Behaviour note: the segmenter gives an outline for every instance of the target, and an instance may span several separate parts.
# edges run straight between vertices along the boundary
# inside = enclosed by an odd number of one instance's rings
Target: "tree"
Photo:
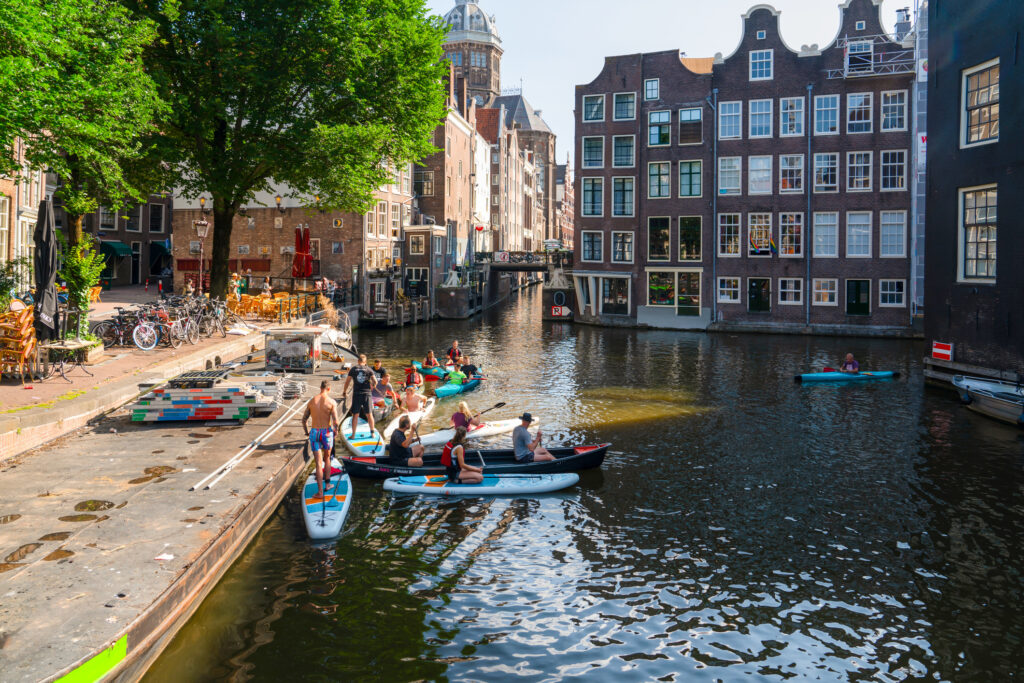
[[[118,207],[145,197],[156,177],[137,161],[148,155],[139,140],[153,129],[154,119],[164,108],[153,81],[143,70],[142,50],[156,38],[155,25],[145,18],[135,18],[125,6],[111,0],[0,0],[0,110],[0,153],[9,173],[14,160],[13,147],[16,137],[25,140],[27,162],[34,168],[53,171],[62,179],[58,195],[67,214],[68,240],[73,245],[82,241],[82,215],[96,210],[99,201]]]
[[[191,199],[208,192],[212,197],[213,229],[211,292],[223,296],[227,292],[231,229],[235,213],[259,192],[286,185],[291,195],[305,199],[319,194],[321,209],[365,211],[374,190],[388,180],[386,165],[418,159],[433,151],[432,132],[444,115],[442,49],[445,30],[440,19],[428,15],[422,0],[186,0],[171,6],[160,0],[126,0],[136,13],[157,23],[159,37],[146,56],[147,68],[171,108],[153,141],[154,158],[163,161],[178,192]]]

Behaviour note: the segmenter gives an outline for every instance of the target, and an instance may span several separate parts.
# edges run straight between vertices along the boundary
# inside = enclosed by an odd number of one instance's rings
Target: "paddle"
[[[478,450],[477,453],[478,456],[481,461],[481,466],[482,468],[486,467],[486,464],[482,455],[482,451]]]
[[[500,402],[489,408],[484,410],[477,413],[476,416],[478,416],[491,411],[505,406],[507,402]]]

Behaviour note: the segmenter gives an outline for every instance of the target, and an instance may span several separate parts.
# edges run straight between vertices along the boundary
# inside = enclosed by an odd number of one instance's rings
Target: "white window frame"
[[[868,259],[872,258],[873,248],[873,225],[874,215],[873,211],[846,211],[845,247],[845,257],[849,259]],[[869,217],[867,233],[867,254],[852,254],[850,250],[851,248],[851,229],[850,218],[854,215],[866,215]],[[864,278],[851,278],[854,279],[866,279]]]
[[[586,177],[581,179],[581,203],[580,207],[581,211],[581,216],[588,217],[603,217],[603,209],[605,202],[603,189],[604,177]],[[601,197],[599,213],[589,213],[585,210],[587,208],[585,187],[588,181],[596,181],[601,190]]]
[[[742,235],[743,231],[742,220],[742,214],[737,212],[726,212],[724,213],[719,213],[716,219],[716,244],[715,251],[720,258],[740,258],[742,255]],[[735,225],[736,231],[737,249],[736,253],[726,253],[722,251],[722,219],[725,217],[735,217],[736,221]]]
[[[846,102],[846,135],[854,135],[869,134],[874,132],[873,122],[874,106],[874,92],[867,92],[847,93]],[[868,115],[867,122],[867,130],[855,131],[850,130],[851,124],[855,123],[851,120],[851,116],[855,109],[851,105],[851,99],[855,97],[862,97],[867,96],[867,109]],[[865,122],[855,122],[859,124]]]
[[[756,34],[757,41],[758,40],[762,40],[766,39],[766,31],[764,30],[758,30]]]
[[[646,262],[659,264],[673,262],[673,251],[672,226],[673,222],[671,216],[663,215],[647,217],[646,239],[648,246],[646,257]],[[655,219],[665,219],[667,222],[667,227],[669,239],[666,258],[662,259],[655,259],[651,257],[651,239],[650,241],[651,229],[650,222]]]
[[[748,139],[769,139],[773,137],[774,107],[774,100],[770,99],[753,99],[748,101]],[[767,103],[768,108],[767,115],[768,117],[767,134],[763,135],[755,135],[753,129],[755,115],[753,109],[755,104],[764,104]],[[756,114],[763,117],[764,112]]]
[[[778,305],[803,305],[803,298],[804,294],[803,287],[803,278],[786,278],[780,277],[778,280]],[[783,292],[796,293],[798,294],[798,299],[794,301],[783,301]],[[791,289],[785,289],[783,283],[799,283],[799,287],[795,290]]]
[[[864,20],[860,20],[855,23],[855,30],[860,31],[862,31],[866,29],[866,23]]]
[[[718,303],[729,304],[742,304],[742,278],[730,276],[718,277],[716,285],[716,295]],[[735,297],[723,296],[723,292],[732,291],[735,290]],[[727,281],[735,282],[735,288],[728,286],[724,286]]]
[[[746,242],[747,249],[746,256],[749,258],[772,258],[773,256],[770,245],[773,240],[774,234],[774,215],[769,211],[753,211],[747,213],[747,232],[748,238]],[[754,248],[753,242],[750,237],[752,230],[752,221],[755,216],[767,216],[768,220],[767,225],[767,234],[769,239],[766,244],[766,253],[757,254],[751,253]]]
[[[748,54],[748,77],[749,81],[766,81],[773,80],[774,74],[774,50],[770,48],[761,50],[751,50]],[[755,55],[763,55],[767,52],[767,70],[768,74],[765,76],[754,76]]]
[[[906,308],[907,304],[907,281],[903,279],[883,278],[878,280],[878,304],[880,308]],[[883,288],[886,283],[901,283],[903,286],[901,293],[901,303],[883,303]],[[890,292],[892,295],[894,292]]]
[[[623,92],[613,93],[613,101],[612,121],[624,121],[635,120],[638,108],[638,102],[637,93],[634,91],[625,91]],[[621,95],[633,95],[633,112],[632,116],[626,117],[618,117],[616,112],[617,98]]]
[[[605,140],[604,136],[583,136],[581,139],[581,169],[591,170],[604,168],[605,150]],[[587,163],[587,141],[600,140],[600,163],[596,165],[591,165]]]
[[[618,218],[625,217],[631,217],[635,216],[637,183],[635,176],[613,176],[611,185],[612,189],[611,203],[612,213],[612,217]],[[631,196],[632,200],[628,208],[628,213],[619,214],[615,212],[615,180],[628,180],[632,182],[632,187]]]
[[[634,168],[636,163],[636,143],[635,145],[636,135],[616,135],[612,137],[612,147],[611,168]],[[615,141],[620,139],[630,139],[632,151],[629,164],[623,165],[616,163],[615,148]]]
[[[814,152],[814,172],[813,191],[817,194],[830,194],[839,192],[840,181],[839,152]],[[817,171],[819,166],[818,161],[818,156],[825,157],[830,157],[834,162],[833,167],[835,171],[835,182],[830,189],[820,189],[816,179],[818,178]],[[820,186],[823,187],[830,187],[828,186]]]
[[[1000,58],[995,58],[961,71],[961,89],[959,111],[960,109],[960,131],[959,140],[961,149],[996,143],[999,141],[999,135],[985,140],[974,142],[968,142],[969,120],[969,115],[967,107],[967,94],[969,77],[976,73],[996,66],[1001,67]],[[1002,71],[1000,67],[1000,81],[1002,78]]]
[[[718,162],[718,186],[717,190],[720,195],[731,195],[738,196],[742,195],[743,180],[742,176],[743,170],[743,157],[739,156],[731,157],[719,157]],[[730,187],[723,190],[722,183],[722,170],[723,162],[729,161],[730,162],[735,160],[737,163],[736,173],[737,181],[735,188]]]
[[[772,155],[754,155],[748,157],[747,184],[747,193],[752,196],[757,195],[769,195],[773,194],[773,159]],[[755,173],[755,162],[761,162],[767,159],[767,168],[760,168],[756,169],[757,174],[764,174],[767,179],[767,189],[755,190],[754,179],[753,174]]]
[[[813,232],[812,236],[813,240],[812,253],[814,258],[839,258],[839,212],[835,211],[822,211],[813,213]],[[819,216],[830,216],[834,219],[828,227],[832,229],[832,241],[834,245],[834,250],[830,253],[819,253],[818,242]]]
[[[841,94],[828,94],[814,97],[813,135],[817,136],[822,136],[839,135],[842,121],[841,112]],[[825,109],[819,106],[820,102],[827,99],[835,101],[835,130],[831,131],[819,132],[818,128],[819,116],[819,112],[832,111],[831,107]]]
[[[838,307],[838,284],[839,280],[836,278],[814,278],[812,281],[811,304],[814,306],[819,306]],[[832,283],[831,296],[832,301],[817,301],[817,295],[819,292],[818,283]]]
[[[603,263],[604,259],[603,242],[604,232],[600,230],[580,230],[581,237],[580,246],[580,258],[581,262],[592,263]],[[600,253],[600,258],[596,260],[583,258],[585,254],[584,247],[584,240],[583,235],[594,234],[599,235]]]
[[[647,182],[648,192],[647,199],[667,199],[672,197],[671,189],[672,181],[672,165],[671,161],[652,161],[648,163]],[[664,165],[668,167],[668,172],[667,176],[668,180],[668,189],[666,194],[662,195],[652,195],[653,184],[651,182],[651,167],[655,165]]]
[[[677,192],[679,198],[690,199],[701,198],[703,189],[703,161],[700,159],[687,159],[679,161],[677,179],[678,187]],[[686,195],[682,194],[682,177],[681,170],[683,164],[692,164],[697,163],[699,167],[699,173],[698,194],[694,195]]]
[[[908,99],[909,95],[907,90],[892,90],[888,91],[883,91],[880,95],[880,132],[899,132],[908,130]],[[885,114],[886,108],[896,106],[891,104],[886,104],[886,96],[901,95],[903,99],[902,105],[898,105],[902,108],[902,119],[903,125],[900,127],[887,127]]]
[[[581,101],[582,110],[581,113],[581,118],[584,123],[604,122],[606,116],[605,111],[606,107],[605,96],[604,94],[592,94],[590,95],[583,95]],[[587,101],[595,99],[599,97],[601,114],[600,118],[587,118]]]
[[[692,214],[678,216],[676,222],[676,247],[675,254],[679,262],[686,262],[703,261],[704,254],[703,243],[703,215],[699,214]],[[697,258],[683,258],[681,253],[682,249],[682,225],[683,219],[691,219],[696,218],[699,224],[699,237],[698,241],[701,255]]]
[[[409,236],[410,254],[420,256],[425,255],[426,235],[415,234]],[[418,243],[418,249],[416,248]]]
[[[671,110],[656,110],[647,112],[648,123],[647,124],[647,148],[659,148],[671,146],[672,132],[672,121]],[[652,125],[663,126],[667,126],[669,134],[667,143],[651,144],[651,129]],[[651,118],[653,114],[668,114],[668,121],[664,123],[660,122],[656,123],[652,123]]]
[[[867,192],[873,191],[873,151],[862,150],[860,151],[851,151],[846,153],[846,191],[850,193]],[[851,181],[854,176],[850,172],[850,159],[855,154],[868,154],[868,186],[865,188],[855,188],[851,187]]]
[[[996,277],[968,277],[965,273],[965,246],[966,238],[964,221],[965,207],[965,196],[969,193],[995,189],[997,193],[996,243],[998,248],[998,184],[992,183],[983,185],[958,188],[957,249],[957,267],[956,271],[958,283],[968,283],[995,284],[998,280],[998,262]]]
[[[612,241],[612,249],[610,255],[610,262],[618,264],[633,264],[635,261],[636,249],[637,243],[635,231],[611,231]],[[620,260],[616,258],[615,243],[615,235],[630,235],[632,239],[630,254],[631,258],[628,260]]]
[[[731,140],[742,139],[743,123],[743,101],[728,101],[719,103],[718,130],[717,132],[719,140]],[[722,132],[723,126],[728,116],[730,121],[733,116],[738,118],[736,129],[737,135],[724,136]],[[723,107],[735,105],[737,110],[735,114],[723,114]]]
[[[703,144],[703,111],[702,107],[684,107],[677,111],[678,124],[679,129],[677,132],[677,144],[680,146],[694,146]],[[697,111],[699,116],[698,120],[700,125],[701,132],[700,141],[696,142],[682,142],[682,132],[681,128],[684,123],[695,123],[692,121],[683,121],[683,112],[689,112],[691,111]]]
[[[779,181],[778,185],[780,194],[803,194],[805,190],[805,181],[806,177],[805,166],[805,154],[783,154],[779,156]],[[800,160],[799,171],[800,186],[796,189],[785,189],[783,183],[783,174],[786,169],[784,165],[784,160],[797,158]]]
[[[805,217],[803,212],[779,212],[779,219],[780,239],[778,243],[778,254],[780,258],[803,258],[806,239],[806,224]],[[792,254],[787,254],[783,252],[784,238],[784,229],[785,225],[782,218],[786,216],[795,216],[799,217],[799,226],[798,249],[796,253]]]
[[[908,151],[905,149],[896,149],[892,150],[880,150],[880,177],[879,192],[908,192]],[[885,187],[886,177],[885,171],[886,169],[886,154],[903,154],[902,171],[901,177],[903,187],[889,188]]]
[[[653,79],[645,79],[644,84],[644,101],[652,101],[660,99],[660,78],[655,78]],[[655,97],[649,97],[649,84],[655,84]]]
[[[805,123],[805,97],[787,97],[785,98],[780,98],[779,137],[801,137],[804,135]],[[797,122],[797,126],[798,132],[785,132],[784,127],[784,123],[787,113],[785,110],[785,105],[790,102],[795,102],[799,103],[799,109],[788,114],[793,115],[798,115]]]
[[[148,216],[149,220],[147,224],[147,229],[150,234],[164,234],[167,232],[166,227],[166,214],[163,204],[155,203],[149,203],[148,207],[149,209]],[[154,212],[158,212],[160,219],[160,230],[152,230],[152,219]],[[0,254],[0,258],[4,258],[4,254]]]

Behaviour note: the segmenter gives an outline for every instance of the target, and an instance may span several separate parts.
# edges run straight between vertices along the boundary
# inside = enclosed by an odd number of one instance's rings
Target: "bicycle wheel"
[[[214,331],[212,320],[209,316],[204,316],[200,318],[198,325],[200,335],[204,337],[211,337]]]
[[[141,323],[133,329],[132,337],[134,342],[138,348],[147,351],[154,349],[159,340],[159,336],[155,327],[150,323]]]
[[[106,348],[112,347],[118,344],[120,339],[117,327],[110,321],[101,321],[93,330],[94,335],[100,338]]]
[[[188,342],[193,345],[197,344],[200,334],[198,326],[195,321],[190,319],[186,323],[184,328],[185,336]]]
[[[212,337],[212,332],[216,332],[222,338],[226,338],[226,330],[220,318],[214,318],[211,325],[212,329],[211,335]]]
[[[171,347],[176,349],[180,347],[183,343],[185,335],[180,323],[176,321],[176,322],[166,325],[162,331],[162,336],[166,337],[167,344]]]

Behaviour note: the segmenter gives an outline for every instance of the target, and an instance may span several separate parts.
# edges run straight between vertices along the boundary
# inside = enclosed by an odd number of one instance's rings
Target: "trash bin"
[[[111,291],[111,280],[107,278],[100,278],[100,285],[103,291]]]

